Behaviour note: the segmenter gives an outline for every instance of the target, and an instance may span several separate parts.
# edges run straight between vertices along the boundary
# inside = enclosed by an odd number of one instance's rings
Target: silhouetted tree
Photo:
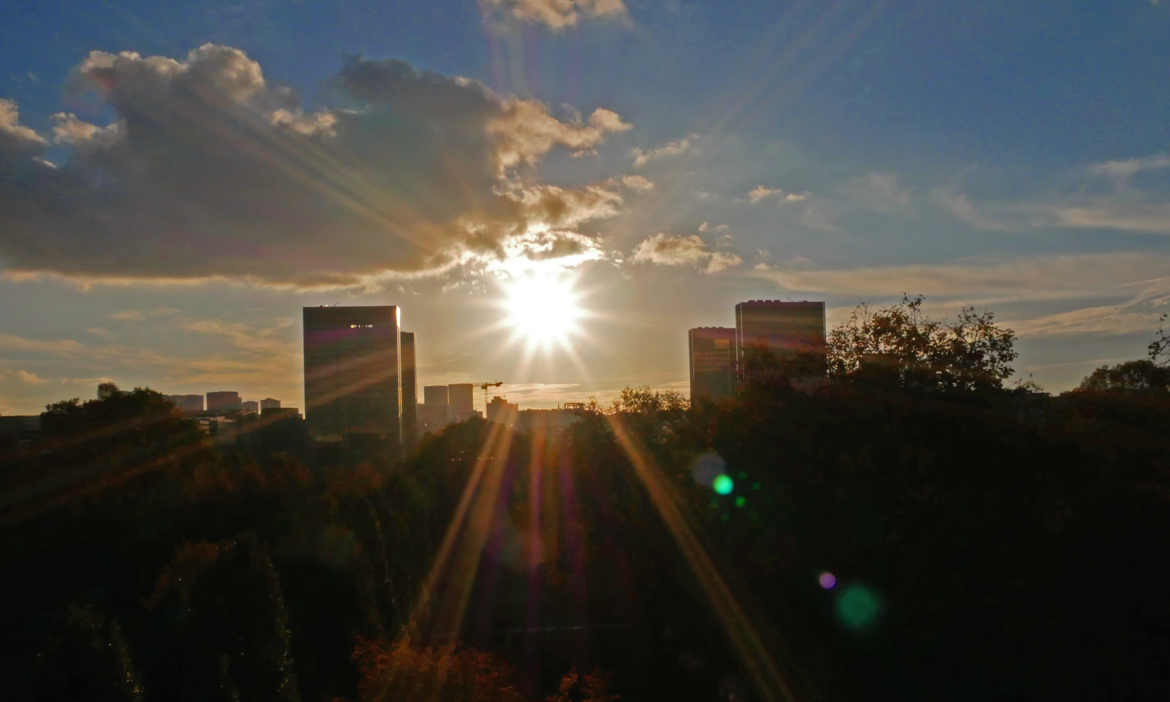
[[[906,296],[899,303],[874,311],[864,304],[858,306],[844,324],[832,330],[828,338],[829,371],[833,376],[924,389],[961,390],[999,389],[1014,371],[1011,365],[1017,356],[1014,331],[997,326],[992,312],[977,313],[972,307],[964,307],[953,321],[946,322],[929,319],[922,313],[923,296]]]
[[[1077,390],[1084,392],[1111,392],[1120,391],[1143,392],[1170,392],[1170,367],[1159,366],[1150,360],[1143,359],[1125,362],[1111,366],[1102,366],[1097,368],[1078,385]]]

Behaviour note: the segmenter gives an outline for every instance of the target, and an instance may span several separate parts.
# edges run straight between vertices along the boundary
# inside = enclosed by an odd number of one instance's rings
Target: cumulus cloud
[[[513,100],[505,102],[503,114],[491,119],[487,124],[488,133],[496,138],[497,155],[500,167],[506,169],[522,163],[533,165],[555,146],[564,146],[578,153],[590,150],[602,142],[608,133],[628,131],[633,125],[623,122],[616,112],[603,108],[596,109],[591,115],[587,123],[579,124],[562,122],[551,115],[544,104],[533,100]]]
[[[0,164],[4,163],[5,158],[30,157],[40,151],[46,143],[45,139],[38,134],[32,129],[20,123],[18,106],[15,101],[0,97]]]
[[[719,272],[742,263],[742,258],[735,253],[713,250],[699,235],[673,235],[659,232],[640,242],[633,251],[633,262],[648,263],[670,266],[694,266],[708,274]]]
[[[481,4],[487,16],[498,18],[510,18],[524,22],[542,24],[555,32],[577,25],[582,18],[595,19],[623,20],[628,21],[628,11],[623,0],[481,0]]]
[[[498,255],[504,242],[536,228],[572,229],[593,218],[616,214],[621,196],[605,187],[560,188],[539,183],[535,168],[550,150],[585,151],[631,126],[612,110],[597,107],[587,119],[559,120],[539,101],[498,95],[476,81],[419,70],[399,60],[348,59],[330,82],[329,105],[307,112],[291,91],[268,84],[259,64],[237,48],[207,44],[180,58],[94,51],[74,69],[70,90],[95,92],[116,117],[107,125],[92,124],[69,112],[53,115],[53,141],[70,148],[68,159],[54,169],[41,160],[47,141],[19,122],[15,103],[0,101],[0,225],[0,255],[9,279],[51,274],[89,281],[176,281],[218,278],[307,287],[339,287],[447,270],[469,255]]]
[[[698,139],[698,134],[691,134],[681,139],[671,141],[661,146],[650,149],[635,148],[631,150],[631,154],[635,168],[644,166],[648,162],[665,158],[680,156],[693,150]]]

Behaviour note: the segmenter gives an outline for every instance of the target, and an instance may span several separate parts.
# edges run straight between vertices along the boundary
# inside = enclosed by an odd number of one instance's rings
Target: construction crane
[[[485,382],[478,385],[482,388],[484,394],[485,410],[484,417],[487,418],[488,402],[488,387],[498,387],[502,385],[502,381],[496,381],[494,382]]]

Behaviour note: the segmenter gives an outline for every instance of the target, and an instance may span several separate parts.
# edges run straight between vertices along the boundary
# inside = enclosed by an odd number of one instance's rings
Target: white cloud
[[[602,19],[628,21],[628,11],[623,0],[481,0],[482,7],[489,17],[500,18],[510,18],[524,22],[541,24],[554,31],[560,31],[577,25],[581,19]]]
[[[694,150],[698,138],[698,134],[691,134],[681,139],[671,141],[661,146],[651,149],[644,149],[636,147],[631,150],[634,168],[640,167],[651,161],[666,158],[680,156]]]
[[[742,263],[742,258],[735,253],[714,250],[697,235],[672,235],[659,232],[638,243],[633,252],[633,262],[650,263],[669,266],[694,266],[700,268],[704,273],[713,274]]]

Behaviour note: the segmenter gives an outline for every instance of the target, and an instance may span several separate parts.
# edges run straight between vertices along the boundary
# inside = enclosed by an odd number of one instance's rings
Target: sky
[[[702,2],[691,0],[433,0],[424,3],[294,0],[69,3],[15,0],[0,5],[0,414],[38,413],[49,401],[92,397],[102,380],[178,394],[230,389],[303,407],[300,315],[302,306],[396,304],[416,338],[420,385],[503,380],[502,394],[528,408],[593,398],[605,403],[626,385],[687,391],[686,330],[699,325],[733,326],[733,304],[750,299],[825,299],[830,327],[843,322],[857,304],[882,305],[921,293],[931,316],[948,317],[970,304],[1018,332],[1016,374],[1054,392],[1067,390],[1098,365],[1143,357],[1170,297],[1170,3],[1130,0],[1103,2]],[[515,318],[518,305],[567,333],[542,344],[531,338],[532,321]]]

